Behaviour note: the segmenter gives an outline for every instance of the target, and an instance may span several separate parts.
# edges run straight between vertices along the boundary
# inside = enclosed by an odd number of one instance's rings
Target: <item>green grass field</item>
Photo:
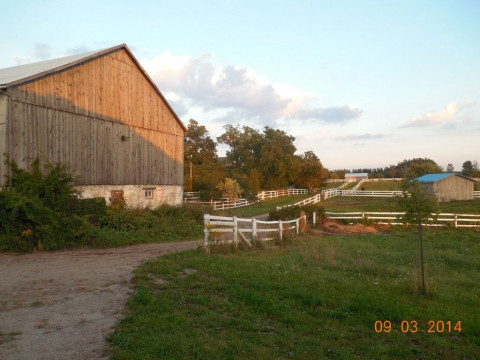
[[[136,294],[128,302],[127,315],[110,338],[113,359],[400,359],[477,359],[480,352],[480,253],[479,232],[462,230],[425,229],[424,240],[427,296],[420,296],[417,289],[416,252],[416,232],[396,230],[390,233],[377,235],[329,236],[312,235],[302,236],[290,243],[208,256],[200,250],[164,256],[141,266],[135,273]],[[387,333],[384,326],[391,322],[391,330]]]
[[[365,191],[398,191],[402,190],[401,187],[401,181],[377,181],[373,182],[366,182],[362,183],[361,188],[363,187]]]
[[[309,197],[309,195],[296,195],[290,196],[281,197],[270,199],[265,200],[250,206],[242,207],[228,210],[220,211],[216,211],[211,214],[218,215],[233,216],[244,217],[248,217],[260,215],[268,213],[271,209],[276,209],[277,206],[281,206],[289,204],[293,204]]]
[[[370,197],[341,197],[337,196],[326,200],[322,204],[326,211],[339,212],[377,211],[382,212],[388,212],[403,211],[398,207],[396,198]],[[439,204],[441,213],[442,212],[472,214],[480,214],[480,199],[474,199],[476,200],[464,201],[454,201]]]

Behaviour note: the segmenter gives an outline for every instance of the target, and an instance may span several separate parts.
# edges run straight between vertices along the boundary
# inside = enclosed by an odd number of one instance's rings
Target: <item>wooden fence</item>
[[[480,191],[474,191],[474,198],[480,198]]]
[[[403,212],[326,212],[327,217],[331,219],[342,220],[351,220],[360,221],[364,220],[371,221],[381,224],[399,225],[404,224],[402,220],[405,213]],[[450,224],[455,228],[466,227],[480,227],[480,215],[475,214],[438,213],[440,214],[432,214],[425,226],[440,226]]]
[[[210,254],[210,248],[213,243],[232,243],[237,247],[240,240],[249,246],[252,246],[252,241],[265,241],[272,240],[277,236],[282,239],[284,232],[294,230],[297,235],[305,227],[306,221],[306,215],[297,219],[289,221],[264,221],[248,218],[226,217],[204,214],[204,247],[206,252]],[[228,234],[232,234],[231,238]]]

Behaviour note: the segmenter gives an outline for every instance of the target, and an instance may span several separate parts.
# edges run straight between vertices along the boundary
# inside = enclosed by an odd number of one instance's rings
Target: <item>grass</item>
[[[454,358],[475,359],[480,352],[480,277],[478,231],[426,229],[424,235],[424,246],[428,296],[419,295],[416,284],[416,232],[400,231],[378,235],[338,236],[323,237],[310,235],[281,246],[266,245],[252,250],[206,256],[200,250],[164,256],[141,266],[135,273],[136,293],[128,302],[128,314],[110,338],[114,359],[400,359]],[[461,332],[428,333],[430,320],[461,322]],[[391,321],[394,331],[375,333],[375,321]],[[402,321],[416,321],[419,331],[415,333],[401,332]]]
[[[397,205],[396,198],[368,197],[336,197],[325,200],[322,204],[326,211],[339,212],[377,211],[388,212],[402,211]],[[476,200],[462,201],[454,201],[439,204],[441,212],[480,214],[480,199],[474,199]]]
[[[400,181],[379,181],[381,180],[373,182],[363,182],[360,188],[364,188],[364,190],[369,191],[402,191],[401,186],[402,182]]]
[[[233,216],[244,217],[248,217],[260,215],[268,213],[271,209],[276,209],[277,206],[281,206],[298,202],[309,197],[309,195],[296,195],[292,196],[288,196],[269,199],[265,200],[250,206],[242,207],[228,210],[220,211],[216,211],[212,214],[217,215]]]

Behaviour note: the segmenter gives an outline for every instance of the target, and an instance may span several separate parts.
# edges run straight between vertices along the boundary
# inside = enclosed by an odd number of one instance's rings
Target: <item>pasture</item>
[[[480,254],[479,232],[463,230],[425,229],[424,244],[428,296],[419,295],[416,284],[416,232],[395,230],[389,233],[373,235],[333,236],[312,235],[301,236],[288,242],[269,244],[250,250],[236,251],[224,247],[224,252],[207,256],[200,250],[164,256],[141,266],[135,274],[136,293],[130,300],[126,316],[110,339],[114,359],[344,359],[392,359],[453,358],[474,359],[480,352],[480,267],[477,260]]]

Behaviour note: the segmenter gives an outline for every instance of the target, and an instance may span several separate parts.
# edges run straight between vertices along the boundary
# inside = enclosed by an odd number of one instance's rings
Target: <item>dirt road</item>
[[[25,255],[0,255],[0,359],[8,360],[102,359],[107,359],[105,338],[112,332],[115,325],[122,317],[122,311],[127,300],[132,291],[130,285],[132,270],[142,262],[164,254],[196,248],[199,241],[136,245],[123,248],[56,252],[49,253],[45,252]]]

